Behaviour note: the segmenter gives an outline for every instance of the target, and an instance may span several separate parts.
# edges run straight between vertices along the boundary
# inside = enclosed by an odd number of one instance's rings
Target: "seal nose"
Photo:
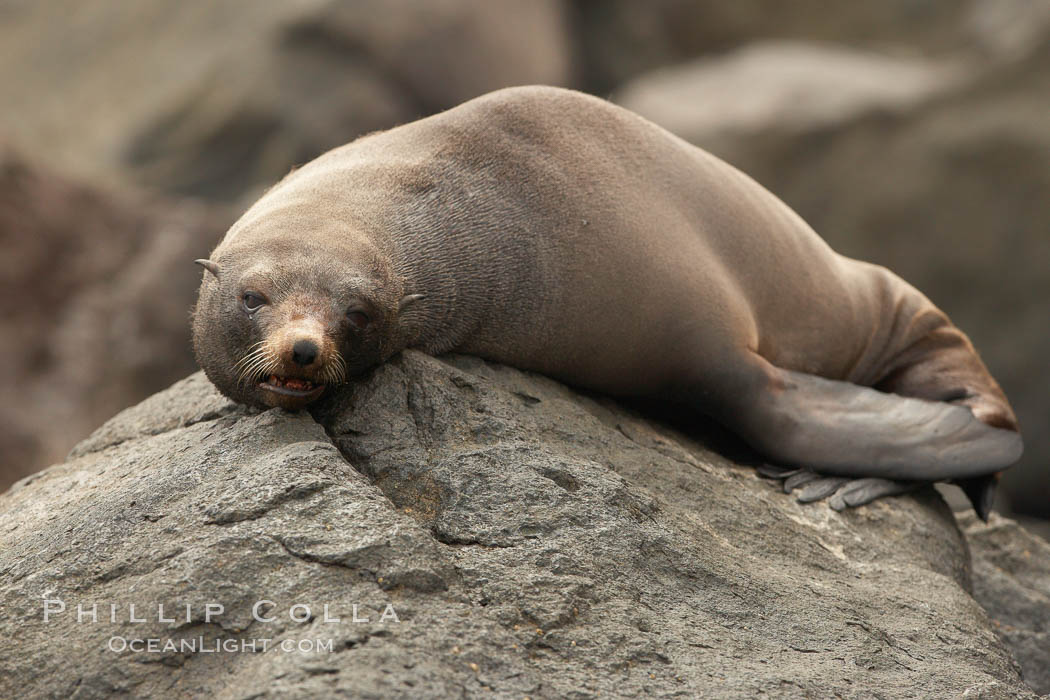
[[[300,339],[293,344],[292,353],[292,358],[295,363],[303,367],[309,366],[316,360],[319,350],[315,342],[304,339]]]

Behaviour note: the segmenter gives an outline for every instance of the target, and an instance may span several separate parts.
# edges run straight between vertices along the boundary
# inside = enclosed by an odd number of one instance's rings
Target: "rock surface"
[[[961,521],[973,558],[974,596],[993,619],[998,633],[1007,642],[1022,666],[1027,683],[1039,693],[1050,695],[1050,544],[1044,539],[1028,532],[1012,521],[995,516],[988,524],[982,523],[972,513],[961,516]]]
[[[1050,4],[1025,0],[886,0],[882,2],[827,3],[822,0],[736,0],[729,2],[710,0],[575,0],[582,75],[588,90],[603,94],[650,70],[724,52],[740,46],[768,40],[789,40],[843,43],[869,50],[889,50],[910,56],[966,56],[978,61],[997,62],[1021,55],[1044,41],[1050,26]]]
[[[721,56],[705,58],[653,71],[617,90],[612,99],[695,144],[718,143],[731,137],[749,139],[771,132],[803,133],[836,126],[875,112],[902,112],[953,88],[969,73],[962,64],[950,61],[900,57],[844,47],[782,40],[755,42]]]
[[[110,696],[309,697],[461,697],[491,690],[492,697],[871,697],[1034,697],[987,614],[971,596],[971,569],[965,541],[945,503],[931,490],[837,515],[823,504],[804,507],[713,449],[715,430],[688,437],[605,400],[580,395],[550,380],[466,357],[436,359],[409,351],[318,406],[313,415],[252,411],[227,403],[198,373],[112,419],[74,450],[67,462],[22,481],[0,499],[0,696],[101,698]],[[164,651],[164,640],[198,640],[213,649],[216,640],[273,639],[266,653]],[[108,650],[122,638],[161,640],[158,653]],[[329,639],[333,649],[287,653],[276,644]],[[77,619],[76,607],[94,604],[100,620]],[[45,600],[62,601],[66,609],[43,618]],[[223,612],[207,620],[207,604],[222,604]],[[1031,550],[1045,572],[1045,552]]]

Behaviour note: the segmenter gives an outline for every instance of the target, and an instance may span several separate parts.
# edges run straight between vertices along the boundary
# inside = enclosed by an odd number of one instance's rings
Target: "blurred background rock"
[[[105,418],[192,371],[188,319],[200,273],[189,261],[207,253],[242,209],[293,166],[366,132],[410,121],[503,86],[538,82],[573,87],[618,101],[743,169],[794,207],[841,253],[887,265],[923,290],[969,333],[1013,401],[1026,433],[1024,462],[1007,473],[1000,508],[1016,515],[1050,515],[1048,366],[1050,355],[1050,0],[888,0],[878,3],[760,0],[390,0],[58,1],[0,0],[0,214],[3,381],[0,385],[0,488],[56,460]]]

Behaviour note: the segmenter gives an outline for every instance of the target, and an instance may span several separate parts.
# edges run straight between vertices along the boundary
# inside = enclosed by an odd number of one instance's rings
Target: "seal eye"
[[[254,313],[267,303],[265,298],[259,294],[254,292],[245,292],[242,297],[242,304],[245,311],[250,314]]]
[[[368,315],[362,311],[357,309],[352,309],[346,312],[346,316],[349,322],[358,329],[364,329],[370,322]]]

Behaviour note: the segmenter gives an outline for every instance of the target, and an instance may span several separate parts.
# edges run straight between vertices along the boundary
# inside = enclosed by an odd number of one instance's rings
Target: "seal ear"
[[[410,294],[405,296],[399,301],[398,312],[401,313],[415,302],[426,298],[426,295],[422,294]]]
[[[217,280],[220,276],[220,268],[218,264],[212,261],[205,259],[198,259],[193,262],[200,265],[213,274]]]

